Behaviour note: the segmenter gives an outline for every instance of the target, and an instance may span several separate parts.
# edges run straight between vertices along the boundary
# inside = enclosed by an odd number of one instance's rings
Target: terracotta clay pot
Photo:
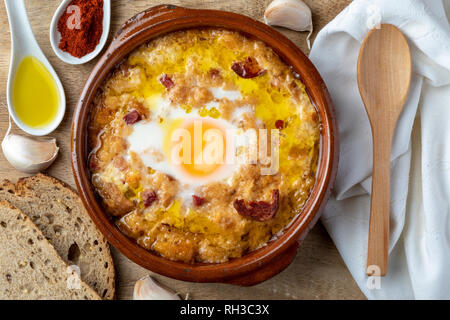
[[[338,160],[338,148],[337,129],[333,107],[326,87],[317,70],[306,56],[288,39],[271,27],[245,16],[224,11],[187,9],[170,5],[163,5],[151,8],[137,15],[126,22],[116,34],[111,44],[92,71],[85,85],[75,111],[72,130],[72,163],[75,180],[82,200],[93,221],[111,244],[131,260],[152,271],[176,279],[197,282],[218,282],[242,285],[253,285],[269,279],[287,267],[294,258],[299,244],[317,221],[329,195],[335,179]],[[190,264],[168,260],[139,246],[132,240],[119,231],[102,207],[91,183],[87,163],[88,152],[87,139],[87,126],[91,105],[98,89],[116,65],[131,52],[145,42],[172,31],[200,27],[221,27],[240,32],[250,37],[262,40],[269,46],[289,65],[299,74],[320,116],[321,126],[320,155],[316,182],[311,194],[304,207],[281,236],[267,244],[267,246],[225,263],[215,264],[206,264],[202,263]]]

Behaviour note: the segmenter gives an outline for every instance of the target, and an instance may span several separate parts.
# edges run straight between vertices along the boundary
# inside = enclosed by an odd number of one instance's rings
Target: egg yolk
[[[220,171],[225,162],[227,146],[226,139],[226,132],[218,121],[213,119],[198,118],[180,121],[174,121],[172,128],[168,130],[169,136],[166,136],[166,154],[170,160],[170,163],[184,174],[194,178],[205,178],[211,176]]]

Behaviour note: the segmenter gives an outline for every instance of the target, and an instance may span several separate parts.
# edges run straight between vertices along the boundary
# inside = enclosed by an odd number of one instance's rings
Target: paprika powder
[[[58,30],[62,36],[58,46],[61,50],[66,52],[75,57],[80,58],[93,51],[99,43],[103,30],[103,0],[72,0],[68,5],[64,13],[58,21]]]

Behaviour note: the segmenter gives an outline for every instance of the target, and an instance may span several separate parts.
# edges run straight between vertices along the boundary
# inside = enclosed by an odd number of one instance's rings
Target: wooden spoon
[[[373,167],[371,209],[368,244],[367,274],[385,276],[388,267],[389,231],[390,199],[390,159],[391,145],[395,127],[409,91],[411,72],[411,58],[409,46],[403,34],[394,25],[384,24],[379,29],[370,30],[363,43],[359,54],[357,72],[359,90],[369,118],[372,129],[373,147]]]

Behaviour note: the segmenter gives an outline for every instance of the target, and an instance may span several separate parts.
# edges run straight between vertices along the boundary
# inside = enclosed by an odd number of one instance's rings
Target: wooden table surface
[[[158,275],[154,275],[159,281],[183,295],[188,294],[190,299],[360,299],[365,298],[348,271],[334,245],[320,222],[319,222],[302,244],[294,261],[285,271],[271,279],[256,286],[244,288],[230,285],[216,284],[197,284],[174,280]],[[28,14],[35,36],[43,51],[59,75],[66,92],[67,104],[66,116],[58,129],[50,135],[56,137],[61,150],[59,157],[48,173],[74,186],[70,162],[70,130],[73,111],[83,84],[97,59],[81,66],[68,65],[58,59],[51,48],[49,40],[49,28],[52,16],[60,2],[59,0],[26,0]],[[142,0],[127,1],[123,0],[112,0],[112,21],[110,39],[125,20],[148,7],[163,3],[170,3],[187,7],[219,9],[241,13],[262,21],[263,13],[270,0],[206,0],[164,1]],[[0,79],[0,136],[4,135],[8,126],[8,116],[6,104],[6,87],[10,56],[10,38],[9,27],[4,4],[1,0],[0,7]],[[151,273],[130,261],[112,247],[117,274],[117,299],[131,299],[135,280]],[[319,30],[348,4],[351,0],[305,0],[312,9],[315,31]],[[12,168],[1,153],[0,158],[0,178],[7,178],[14,181],[24,175]],[[307,54],[306,34],[279,29]]]

